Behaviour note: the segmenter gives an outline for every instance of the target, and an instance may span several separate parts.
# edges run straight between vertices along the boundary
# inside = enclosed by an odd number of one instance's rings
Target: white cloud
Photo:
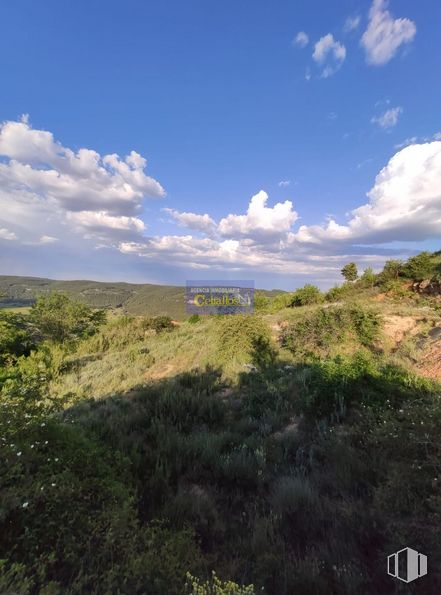
[[[268,206],[268,194],[262,190],[252,197],[244,213],[230,213],[216,222],[208,213],[199,214],[168,209],[167,213],[179,224],[198,232],[172,235],[147,236],[145,223],[133,210],[133,204],[116,209],[92,207],[84,209],[68,209],[65,202],[47,191],[47,187],[33,182],[32,171],[49,171],[49,160],[56,159],[46,152],[44,160],[38,159],[38,150],[21,143],[8,147],[11,154],[14,150],[17,158],[2,162],[0,192],[0,263],[3,269],[28,274],[64,275],[68,270],[81,274],[86,270],[103,271],[101,264],[108,266],[101,276],[124,276],[130,265],[139,270],[139,257],[149,263],[148,271],[169,271],[168,267],[230,271],[253,271],[257,273],[301,275],[305,280],[312,276],[315,282],[326,279],[328,283],[337,279],[343,261],[354,260],[360,265],[380,267],[386,258],[397,254],[381,245],[388,242],[420,241],[441,236],[441,141],[408,146],[396,154],[378,175],[365,203],[352,211],[344,221],[337,221],[335,216],[329,216],[323,225],[298,225],[299,218],[291,200]],[[113,159],[115,167],[108,171],[103,158],[92,159],[91,164],[81,166],[82,174],[78,173],[78,164],[66,166],[77,172],[69,177],[96,181],[101,174],[92,173],[98,159],[98,168],[104,168],[108,175],[126,176],[127,168],[144,168],[145,162],[141,156],[132,153],[125,161]],[[14,160],[29,171],[26,185],[14,167]],[[40,250],[50,256],[46,269],[35,269],[36,264],[42,268]],[[62,165],[57,170],[53,164],[54,178],[61,177]],[[98,245],[108,250],[92,250]],[[30,145],[39,138],[30,137]]]
[[[3,240],[12,241],[17,239],[17,237],[15,233],[9,231],[8,229],[4,228],[0,228],[0,240]]]
[[[55,242],[59,241],[59,239],[55,237],[47,235],[42,235],[40,238],[39,243],[42,244],[51,244]]]
[[[7,121],[0,125],[0,156],[6,159],[0,162],[0,222],[7,225],[23,243],[35,245],[53,242],[54,235],[65,238],[73,232],[87,233],[87,237],[113,237],[120,242],[122,237],[128,238],[144,233],[145,223],[135,215],[141,210],[145,197],[164,197],[164,190],[158,182],[145,174],[146,159],[134,151],[123,159],[114,154],[102,156],[95,151],[82,148],[75,152],[55,141],[50,132],[30,128],[28,117],[24,117],[18,122]]]
[[[346,19],[344,26],[344,31],[346,32],[350,32],[356,30],[359,26],[361,22],[361,16],[357,15],[355,16],[351,16]]]
[[[296,35],[292,43],[302,48],[306,47],[307,44],[308,46],[309,41],[309,37],[305,32],[301,31]]]
[[[286,188],[290,186],[291,184],[291,180],[281,180],[283,181],[279,181],[278,186],[281,188]]]
[[[395,149],[400,149],[410,145],[419,144],[435,141],[441,141],[441,132],[438,132],[429,137],[422,137],[420,138],[416,136],[410,137],[399,143],[394,146]]]
[[[321,244],[331,246],[336,243],[357,244],[372,244],[396,241],[419,241],[441,236],[441,142],[437,141],[429,143],[409,146],[397,153],[378,175],[374,186],[368,194],[369,202],[353,210],[350,219],[346,225],[341,225],[332,219],[326,226],[301,226],[296,234],[290,234],[289,239],[291,243],[302,243]]]
[[[216,225],[213,219],[207,214],[201,215],[188,212],[180,212],[176,210],[168,208],[162,209],[169,214],[177,222],[184,227],[204,232],[208,234],[212,234],[216,226]]]
[[[337,72],[343,63],[346,57],[346,49],[344,45],[334,39],[333,35],[330,33],[321,38],[314,46],[314,51],[312,56],[315,62],[320,65],[323,69],[321,74],[322,78],[327,78]]]
[[[135,213],[140,207],[145,196],[158,197],[164,196],[164,190],[156,180],[145,175],[146,160],[133,150],[124,160],[114,154],[101,156],[95,151],[83,148],[75,152],[56,142],[50,132],[32,129],[27,121],[13,122],[9,121],[0,125],[0,154],[10,160],[7,164],[0,163],[0,181],[4,187],[29,189],[58,203],[63,209],[71,211],[102,210],[115,215]]]
[[[105,231],[133,232],[140,235],[145,229],[145,223],[140,219],[135,217],[119,216],[112,216],[103,211],[96,212],[92,211],[82,211],[80,212],[71,212],[67,214],[67,219],[78,227],[86,230]]]
[[[246,215],[237,215],[231,214],[224,218],[219,222],[218,229],[219,233],[224,236],[229,236],[259,238],[263,236],[276,236],[289,230],[298,217],[297,213],[293,209],[292,202],[287,200],[283,203],[278,203],[271,207],[265,207],[268,199],[268,194],[261,190],[258,194],[254,195],[250,201]]]
[[[376,124],[382,128],[387,130],[392,128],[397,125],[399,117],[403,112],[403,108],[398,106],[393,108],[389,109],[381,115],[371,119],[371,122]]]
[[[374,0],[369,13],[369,24],[361,39],[361,44],[365,50],[367,63],[374,65],[383,65],[390,61],[396,54],[399,48],[404,44],[410,43],[414,38],[416,34],[416,26],[414,22],[406,18],[402,18],[394,19],[387,9],[388,4],[388,0]]]

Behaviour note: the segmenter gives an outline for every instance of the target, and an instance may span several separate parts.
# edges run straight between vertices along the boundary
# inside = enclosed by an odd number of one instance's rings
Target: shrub
[[[382,271],[379,276],[380,283],[385,283],[391,280],[396,280],[403,272],[403,261],[391,259],[386,261]]]
[[[435,275],[436,269],[435,261],[429,252],[425,251],[413,257],[409,258],[404,266],[404,274],[411,279],[415,281],[421,281],[426,279],[430,279]]]
[[[24,317],[6,312],[0,310],[0,365],[9,362],[15,361],[18,356],[28,354],[33,346],[34,348],[34,343],[29,326]]]
[[[256,291],[254,295],[254,307],[255,311],[259,311],[264,312],[269,310],[271,303],[271,299],[260,292]]]
[[[355,338],[361,345],[370,347],[379,336],[380,328],[380,319],[375,312],[356,306],[340,306],[323,308],[308,314],[301,319],[289,325],[282,331],[280,340],[283,346],[298,354],[327,353],[332,346],[342,342],[346,339]]]
[[[187,322],[191,324],[195,324],[201,321],[201,319],[200,315],[196,314],[193,314],[188,318]]]
[[[255,595],[254,585],[243,586],[231,581],[223,581],[217,577],[215,571],[213,571],[211,580],[204,581],[191,575],[191,573],[187,573],[187,581],[186,585],[187,591],[190,595]]]
[[[293,295],[292,293],[280,293],[275,296],[271,301],[270,308],[271,311],[276,312],[288,307],[291,307]]]
[[[0,429],[3,435],[11,436],[18,434],[35,421],[39,421],[45,416],[63,407],[63,398],[49,396],[48,385],[55,378],[61,365],[62,357],[57,352],[55,361],[54,353],[47,345],[43,345],[38,351],[34,351],[27,357],[23,356],[18,359],[9,376],[5,381],[0,391],[0,405],[2,413],[0,417]]]
[[[399,299],[410,296],[411,295],[409,291],[403,283],[398,280],[389,280],[383,284],[383,288],[391,297]]]
[[[325,296],[326,301],[333,302],[337,301],[342,300],[349,297],[354,294],[355,288],[353,284],[349,283],[345,283],[340,286],[336,286],[328,290]]]
[[[364,287],[368,287],[373,288],[377,278],[377,276],[374,272],[374,270],[370,267],[369,267],[364,270],[362,275],[359,280],[359,281]]]
[[[57,293],[53,293],[38,298],[37,302],[32,306],[30,314],[30,320],[36,325],[44,339],[55,342],[74,342],[94,334],[105,320],[105,312],[102,310],[93,310],[87,305],[74,301],[65,294]]]
[[[222,316],[219,320],[218,327],[218,351],[221,361],[230,360],[235,359],[244,363],[251,361],[257,365],[262,366],[272,361],[274,357],[274,353],[271,345],[269,329],[263,320],[257,316],[241,315]]]
[[[302,288],[297,289],[292,295],[291,306],[302,306],[315,304],[319,303],[323,301],[323,296],[318,287],[310,284],[307,284]]]
[[[167,316],[158,316],[151,319],[150,323],[150,327],[158,334],[162,332],[172,330],[174,327],[171,317]]]

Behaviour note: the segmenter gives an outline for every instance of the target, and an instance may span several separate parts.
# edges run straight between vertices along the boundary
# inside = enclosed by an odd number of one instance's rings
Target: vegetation
[[[353,282],[357,279],[358,275],[358,271],[357,266],[355,263],[352,262],[347,264],[342,268],[341,273],[344,278],[347,282]]]
[[[306,284],[303,288],[298,288],[292,295],[291,306],[302,306],[314,304],[317,304],[323,301],[323,297],[318,287],[310,284]]]
[[[421,346],[439,327],[438,299],[411,293],[406,262],[397,278],[387,280],[405,289],[399,301],[379,275],[349,282],[323,296],[314,287],[266,298],[252,316],[193,317],[176,326],[168,315],[150,316],[105,315],[62,294],[43,295],[26,315],[0,311],[0,592],[7,594],[74,594],[87,593],[223,595],[313,593],[394,593],[395,584],[384,571],[387,555],[408,545],[438,560],[441,556],[440,520],[441,384],[416,373]],[[418,333],[391,347],[385,337],[388,318],[421,319]],[[440,592],[441,572],[434,564],[421,583],[426,594]],[[308,299],[292,308],[294,294]],[[430,255],[435,274],[439,255]],[[411,263],[421,272],[422,262]]]
[[[380,321],[378,315],[373,311],[365,309],[359,306],[343,306],[322,308],[307,314],[299,320],[285,327],[281,335],[281,344],[292,352],[303,356],[320,354],[329,355],[330,350],[342,346],[347,347],[349,340],[355,341],[358,346],[374,348],[375,341],[379,338],[380,328]]]

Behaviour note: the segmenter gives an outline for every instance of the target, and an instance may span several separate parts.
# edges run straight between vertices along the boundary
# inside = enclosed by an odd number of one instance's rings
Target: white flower
[[[29,503],[28,502],[24,502],[22,506],[23,508],[27,508]]]
[[[56,483],[52,483],[51,486],[54,487],[56,486]]]
[[[22,455],[22,452],[21,451],[17,453],[17,455],[18,457]]]
[[[44,422],[40,424],[42,426],[40,427],[45,427],[46,424]]]
[[[44,444],[47,445],[48,443],[47,439]]]
[[[57,458],[54,459],[56,463],[57,462],[60,460]]]

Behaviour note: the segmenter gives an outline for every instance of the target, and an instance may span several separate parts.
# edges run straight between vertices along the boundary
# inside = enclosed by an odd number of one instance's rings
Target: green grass
[[[412,360],[419,357],[418,342],[439,318],[434,310],[411,302],[373,301],[363,293],[337,304],[316,304],[250,316],[206,317],[165,329],[153,326],[150,317],[113,315],[91,336],[64,344],[40,343],[37,351],[7,361],[0,370],[0,478],[2,506],[0,512],[0,592],[10,594],[151,593],[155,595],[210,593],[216,583],[219,593],[260,592],[276,595],[296,593],[389,593],[392,586],[384,570],[386,556],[407,544],[436,558],[441,557],[440,536],[441,385],[412,373]],[[418,335],[392,347],[382,337],[382,316],[399,313],[420,318]],[[434,565],[424,583],[425,594],[439,593],[441,573]]]

